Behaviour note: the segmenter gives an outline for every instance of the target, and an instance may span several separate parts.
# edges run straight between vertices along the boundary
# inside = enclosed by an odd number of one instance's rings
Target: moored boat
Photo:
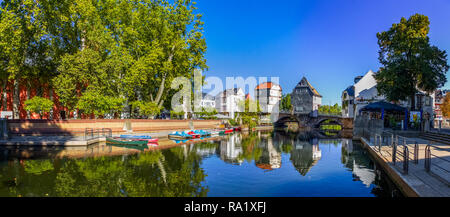
[[[202,136],[199,134],[197,134],[193,131],[189,131],[187,134],[191,135],[193,139],[194,138],[199,138]]]
[[[236,131],[241,131],[241,127],[234,127],[233,130]]]
[[[223,133],[228,134],[233,132],[233,129],[225,129],[225,132]]]
[[[107,142],[106,145],[109,146],[119,147],[121,148],[134,149],[142,151],[146,151],[144,150],[148,149],[148,146],[144,145],[131,145],[115,143],[111,143]]]
[[[136,140],[120,138],[117,137],[113,138],[108,138],[110,137],[106,138],[107,143],[117,144],[126,145],[143,146],[148,144],[149,142],[146,140]]]
[[[179,132],[174,132],[168,135],[169,139],[178,140],[192,139],[193,137],[194,136],[190,135],[183,131]]]
[[[131,139],[152,139],[152,137],[148,135],[120,135],[120,138]]]
[[[134,140],[141,141],[148,141],[148,144],[157,144],[159,140],[158,138],[153,138],[155,139],[136,139]]]

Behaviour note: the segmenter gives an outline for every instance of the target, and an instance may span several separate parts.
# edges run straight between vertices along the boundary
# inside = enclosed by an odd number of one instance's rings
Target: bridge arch
[[[322,126],[324,122],[329,121],[329,123],[334,124],[332,125],[337,125],[341,126],[341,130],[342,129],[344,128],[344,124],[341,122],[340,118],[332,117],[320,117],[322,118],[318,118],[316,122],[315,120],[314,127],[315,128],[320,128],[321,124]]]

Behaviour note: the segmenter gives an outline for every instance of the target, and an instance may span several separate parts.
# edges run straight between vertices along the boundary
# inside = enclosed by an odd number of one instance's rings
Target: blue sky
[[[369,70],[377,71],[380,66],[378,58],[377,32],[388,30],[393,23],[398,23],[401,17],[408,17],[416,13],[427,15],[430,19],[430,35],[431,43],[450,53],[450,0],[379,0],[375,1],[361,0],[283,0],[276,1],[261,0],[197,0],[198,12],[203,14],[203,20],[205,24],[205,35],[208,47],[206,56],[209,69],[204,75],[222,77],[224,82],[226,76],[241,76],[245,78],[251,76],[278,76],[284,93],[289,93],[304,75],[323,96],[322,104],[339,103],[342,91],[353,82],[354,77],[365,74]],[[449,81],[444,88],[450,88]]]

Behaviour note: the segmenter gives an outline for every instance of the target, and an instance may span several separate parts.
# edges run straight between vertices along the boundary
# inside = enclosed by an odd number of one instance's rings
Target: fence
[[[87,140],[99,138],[112,137],[112,130],[109,128],[94,129],[92,128],[85,128],[84,136],[84,140]]]
[[[396,166],[398,162],[402,162],[401,167],[404,174],[408,174],[409,170],[409,163],[411,160],[414,164],[418,164],[419,147],[417,141],[398,135],[393,132],[383,131],[380,133],[374,133],[364,129],[363,132],[362,137],[371,142],[374,146],[376,150],[381,153],[384,147],[388,147],[392,149],[392,152],[386,151],[387,154],[391,155],[392,163]],[[410,157],[412,154],[412,158]]]
[[[395,132],[383,131],[380,133],[372,132],[368,130],[364,129],[361,136],[374,145],[374,149],[381,153],[384,147],[388,147],[392,149],[392,152],[386,151],[386,153],[391,155],[392,159],[392,163],[396,166],[401,162],[401,168],[404,174],[408,174],[409,170],[409,163],[411,162],[416,165],[420,164],[419,163],[419,151],[420,151],[418,142],[414,139],[412,139],[396,134]],[[432,167],[435,167],[446,173],[450,173],[450,171],[436,163],[432,163],[432,159],[438,159],[446,162],[450,164],[450,160],[446,159],[435,154],[433,154],[432,150],[449,151],[436,146],[437,145],[428,144],[425,149],[424,167],[427,172],[430,172]]]
[[[432,159],[433,156],[436,160],[437,159],[450,163],[450,161],[446,159],[436,155],[432,154],[431,149],[431,148],[444,151],[449,151],[445,149],[443,149],[434,145],[429,144],[429,145],[426,146],[425,151],[425,170],[428,172],[432,171],[431,170],[431,166],[435,166],[435,167],[439,168],[446,173],[450,173],[450,171],[447,169],[442,167],[437,164],[433,164]]]

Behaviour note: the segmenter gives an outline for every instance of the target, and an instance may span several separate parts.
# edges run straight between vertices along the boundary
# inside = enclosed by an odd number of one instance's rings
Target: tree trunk
[[[1,102],[3,107],[3,111],[7,111],[7,87],[6,89],[7,85],[7,81],[4,81],[2,85],[2,102]]]
[[[31,95],[30,90],[30,86],[29,85],[27,86],[26,97],[28,101],[30,98],[30,93]],[[27,119],[31,119],[31,112],[27,110]]]
[[[159,88],[158,91],[155,101],[156,104],[160,104],[160,101],[164,91],[165,87],[165,82],[167,75],[168,72],[165,72],[162,78],[162,80]],[[174,55],[175,44],[172,48],[172,51],[170,55],[169,54],[168,62],[171,63]]]
[[[14,81],[13,105],[13,119],[20,119],[20,113],[19,109],[20,101],[20,89],[19,78],[16,78]]]
[[[415,98],[415,94],[414,93],[411,97],[411,109],[409,110],[414,111],[416,107],[415,106],[416,102]]]
[[[50,86],[49,89],[49,98],[53,103],[53,90]],[[52,120],[53,120],[54,114],[53,115],[54,110],[53,107],[52,107],[49,114],[49,119]]]

